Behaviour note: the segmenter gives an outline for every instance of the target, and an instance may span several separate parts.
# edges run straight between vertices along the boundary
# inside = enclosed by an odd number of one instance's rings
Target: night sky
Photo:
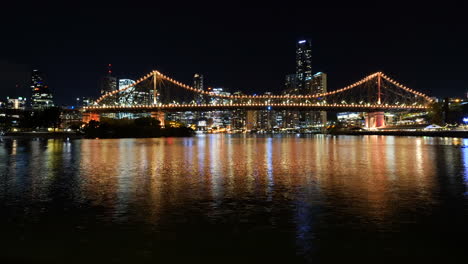
[[[468,89],[468,3],[444,1],[436,4],[387,1],[361,3],[350,1],[346,4],[335,2],[328,4],[317,4],[313,2],[281,1],[277,4],[270,2],[261,3],[229,1],[185,3],[181,1],[169,1],[165,4],[157,3],[134,6],[83,4],[79,1],[66,1],[60,6],[37,1],[33,4],[12,5],[2,3],[0,54],[0,99],[10,96],[30,96],[26,74],[33,67],[43,70],[58,104],[72,104],[77,96],[98,96],[99,77],[106,73],[107,64],[111,63],[118,78],[137,78],[154,69],[191,85],[193,73],[203,73],[208,86],[225,88],[229,91],[241,90],[247,93],[280,92],[286,74],[295,73],[295,46],[297,41],[304,38],[310,39],[313,45],[312,58],[313,72],[328,72],[329,90],[340,88],[376,71],[381,71],[412,88],[433,96],[463,96]]]

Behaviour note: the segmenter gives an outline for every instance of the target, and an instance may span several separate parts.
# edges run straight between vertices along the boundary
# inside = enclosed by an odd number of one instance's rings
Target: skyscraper
[[[204,89],[203,86],[203,75],[197,73],[195,74],[194,75],[194,80],[193,78],[194,84],[194,88],[199,90],[203,90]]]
[[[193,87],[196,89],[200,90],[204,90],[203,77],[203,75],[196,73],[195,75],[194,73],[193,83]],[[195,95],[195,102],[198,104],[202,104],[206,102],[206,101],[203,95],[201,94],[197,94],[199,95]]]
[[[38,70],[34,69],[32,73],[31,80],[31,86],[32,92],[31,101],[31,105],[33,109],[42,109],[54,106],[52,93],[44,81],[44,77],[42,73]]]
[[[312,78],[312,74],[311,57],[312,53],[311,48],[311,44],[310,40],[301,40],[297,42],[296,51],[296,86],[298,94],[306,94],[310,92],[310,81]]]
[[[317,73],[313,75],[313,77],[311,81],[311,94],[315,94],[328,92],[327,91],[327,74],[322,72],[317,72]]]
[[[293,94],[297,93],[297,87],[296,82],[297,84],[297,79],[296,74],[287,74],[285,80],[285,88],[284,93],[287,94]]]
[[[310,88],[311,92],[309,93],[313,94],[326,93],[327,91],[327,74],[326,74],[322,72],[317,72],[319,73],[314,74],[312,79],[310,82]],[[327,115],[326,111],[319,111],[321,112],[316,112],[312,114],[312,125],[315,125],[320,124],[325,126],[327,122]],[[318,103],[323,101],[325,99],[320,97],[316,99]]]
[[[110,92],[114,91],[118,89],[117,84],[117,78],[113,76],[112,75],[112,69],[111,71],[112,64],[108,64],[108,68],[107,75],[101,78],[100,87],[100,94],[103,95],[109,92]]]

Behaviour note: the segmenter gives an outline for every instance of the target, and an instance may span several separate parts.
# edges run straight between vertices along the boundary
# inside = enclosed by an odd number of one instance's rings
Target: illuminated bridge
[[[218,93],[212,91],[200,90],[173,79],[157,71],[153,71],[131,84],[121,89],[102,95],[93,105],[83,108],[85,122],[97,118],[102,113],[138,113],[151,112],[153,116],[161,119],[165,112],[228,110],[286,110],[309,111],[333,111],[344,112],[348,111],[373,113],[387,111],[426,111],[431,100],[427,95],[411,89],[380,72],[374,73],[354,83],[343,88],[318,94],[288,95],[253,95]]]

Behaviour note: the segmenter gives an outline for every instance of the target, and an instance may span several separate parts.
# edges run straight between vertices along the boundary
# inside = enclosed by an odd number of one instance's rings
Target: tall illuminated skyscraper
[[[200,90],[204,90],[203,77],[203,75],[196,73],[193,78],[193,87],[196,89]],[[195,95],[195,101],[199,104],[205,103],[206,100],[202,94],[198,94],[200,95]]]
[[[296,51],[296,83],[297,93],[302,94],[306,94],[310,92],[310,81],[313,75],[312,72],[311,58],[312,56],[311,44],[310,40],[301,40],[297,42]]]
[[[52,94],[48,86],[45,82],[43,74],[39,70],[35,69],[32,71],[31,82],[32,95],[31,98],[31,107],[34,109],[42,109],[54,106]]]
[[[197,73],[195,74],[194,75],[194,80],[193,78],[194,84],[194,88],[197,89],[202,90],[204,89],[203,84],[203,75]]]

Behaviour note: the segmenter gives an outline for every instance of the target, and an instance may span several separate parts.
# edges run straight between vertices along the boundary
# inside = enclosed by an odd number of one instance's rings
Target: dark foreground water
[[[468,201],[468,139],[373,136],[248,137],[219,135],[209,135],[189,138],[82,140],[37,140],[3,139],[0,144],[0,263],[302,263],[307,262],[322,263],[467,263]]]

